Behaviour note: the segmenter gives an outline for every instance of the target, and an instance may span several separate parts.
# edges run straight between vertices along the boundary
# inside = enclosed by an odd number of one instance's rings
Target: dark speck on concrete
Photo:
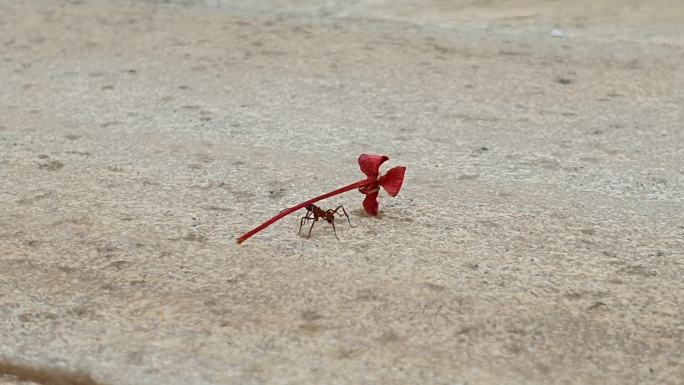
[[[48,171],[54,171],[59,170],[65,166],[62,162],[55,160],[50,161],[45,163],[42,163],[38,165],[39,169],[47,170]]]

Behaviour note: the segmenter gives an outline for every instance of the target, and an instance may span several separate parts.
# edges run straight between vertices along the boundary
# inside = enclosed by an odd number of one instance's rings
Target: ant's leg
[[[300,220],[300,225],[298,233],[299,236],[301,234],[301,230],[305,221],[309,219],[308,217],[302,217]]]
[[[310,210],[309,212],[308,210],[306,216],[302,217],[300,221],[300,225],[298,233],[299,236],[301,233],[301,231],[303,224],[308,220],[313,218],[309,218],[309,214],[311,214]]]
[[[335,209],[334,212],[335,214],[340,209],[342,209],[343,214],[345,215],[348,220],[349,224],[351,228],[355,228],[356,227],[351,224],[350,218],[346,212],[346,211],[342,205],[341,205]]]
[[[334,220],[329,223],[331,224],[334,231],[335,238],[336,237],[339,241],[339,237],[337,236],[335,227]]]
[[[316,222],[315,218],[314,220],[313,218],[313,222],[308,233],[307,238],[308,240],[309,236],[310,238],[311,232]]]

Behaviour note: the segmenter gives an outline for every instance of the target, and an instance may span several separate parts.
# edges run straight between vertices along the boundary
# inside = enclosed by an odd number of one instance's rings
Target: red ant
[[[299,230],[298,235],[301,234],[301,230],[304,223],[309,220],[313,221],[308,233],[307,238],[309,238],[312,230],[315,224],[319,219],[323,219],[332,225],[336,237],[339,241],[339,238],[336,233],[335,224],[334,225],[335,214],[341,209],[344,215],[347,219],[351,228],[354,228],[346,211],[342,205],[338,206],[335,210],[330,209],[324,210],[313,204],[306,206],[307,213],[306,216],[302,217],[300,221],[300,226]],[[312,213],[314,217],[309,217]]]

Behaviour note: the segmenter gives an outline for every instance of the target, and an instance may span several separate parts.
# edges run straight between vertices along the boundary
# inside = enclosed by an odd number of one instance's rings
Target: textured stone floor
[[[684,384],[684,92],[684,13],[679,1],[614,2],[480,1],[349,1],[166,2],[9,0],[0,3],[0,384],[497,384]],[[344,203],[356,228],[338,224],[338,241],[328,226],[317,226],[308,240],[296,235],[300,215],[289,216],[238,247],[235,238],[286,207],[362,178],[355,159],[362,153],[388,154],[389,164],[409,167],[404,187],[398,197],[380,196],[382,214],[375,219],[362,213],[360,193],[351,192],[322,203],[329,208]],[[552,28],[559,28],[565,37],[550,37]]]

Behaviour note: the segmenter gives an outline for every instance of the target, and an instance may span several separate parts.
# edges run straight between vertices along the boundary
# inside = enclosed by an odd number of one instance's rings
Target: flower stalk
[[[358,159],[360,168],[367,178],[337,189],[306,201],[284,210],[255,228],[246,233],[237,239],[237,243],[241,244],[251,237],[282,218],[294,212],[321,200],[332,197],[351,190],[358,189],[365,197],[363,202],[363,206],[366,212],[372,216],[378,215],[379,204],[377,200],[379,191],[381,186],[391,196],[396,196],[401,188],[403,181],[406,167],[398,166],[391,169],[384,175],[379,175],[379,169],[382,163],[388,160],[387,156],[362,154]]]
[[[309,205],[324,199],[329,198],[354,189],[366,187],[374,181],[369,178],[351,184],[311,199],[282,211],[280,213],[266,221],[257,227],[246,233],[236,240],[238,244],[240,244],[262,230],[284,217]]]

